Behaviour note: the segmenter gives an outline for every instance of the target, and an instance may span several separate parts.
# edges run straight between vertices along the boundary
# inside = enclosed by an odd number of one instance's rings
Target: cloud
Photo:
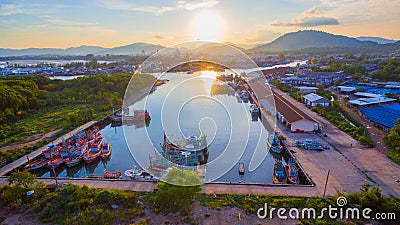
[[[90,26],[95,25],[95,23],[85,22],[80,21],[66,20],[62,19],[52,16],[42,16],[43,19],[44,17],[44,21],[50,24],[56,25],[59,26],[68,26],[73,27],[80,26],[78,27],[86,26]]]
[[[0,4],[0,16],[10,16],[20,14],[41,14],[48,13],[44,10],[44,6],[46,5],[36,4],[15,4],[17,3],[9,4],[1,4],[1,1]]]
[[[155,37],[153,38],[160,39],[165,39],[165,37],[161,35],[156,35],[152,37]]]
[[[317,10],[317,6],[315,6],[305,11],[304,14],[311,15],[312,15],[316,14],[318,9]]]
[[[324,15],[324,13],[319,11],[316,5],[300,14],[299,16],[293,19],[289,22],[286,22],[276,21],[270,24],[271,26],[282,27],[288,27],[292,26],[303,27],[313,27],[331,25],[339,25],[339,21],[335,18],[327,16]]]
[[[339,21],[337,19],[329,17],[306,17],[299,20],[296,19],[291,22],[281,22],[277,21],[270,24],[273,26],[293,26],[308,27],[312,27],[328,25],[339,25]]]
[[[216,0],[188,0],[168,1],[167,0],[168,4],[161,5],[145,5],[137,3],[134,3],[123,0],[115,0],[111,1],[107,0],[97,0],[102,6],[109,9],[120,10],[140,11],[144,12],[153,13],[157,15],[170,11],[181,9],[192,11],[202,8],[210,8],[214,6],[220,2]]]

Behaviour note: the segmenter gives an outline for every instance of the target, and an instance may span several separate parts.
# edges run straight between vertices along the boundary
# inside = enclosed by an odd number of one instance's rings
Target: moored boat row
[[[73,167],[79,165],[83,161],[86,163],[91,163],[95,161],[100,158],[105,159],[109,158],[111,154],[111,145],[107,142],[103,142],[102,134],[100,132],[98,127],[94,127],[93,129],[88,131],[77,134],[74,138],[69,139],[58,145],[50,144],[47,149],[43,151],[39,159],[32,161],[27,157],[28,163],[24,166],[27,170],[32,172],[40,170],[46,168],[57,168],[65,165],[68,167]]]

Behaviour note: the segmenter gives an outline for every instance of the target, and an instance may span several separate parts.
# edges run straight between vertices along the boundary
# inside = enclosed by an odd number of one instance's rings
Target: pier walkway
[[[18,168],[22,166],[27,163],[27,155],[31,161],[32,160],[38,157],[42,152],[44,150],[47,148],[47,145],[44,146],[34,151],[29,154],[22,157],[13,162],[8,164],[1,168],[0,169],[0,176],[4,176],[16,168]],[[63,135],[52,142],[55,146],[56,145],[62,142],[62,141],[74,136],[75,135],[79,132],[88,128],[95,124],[98,121],[91,121]]]

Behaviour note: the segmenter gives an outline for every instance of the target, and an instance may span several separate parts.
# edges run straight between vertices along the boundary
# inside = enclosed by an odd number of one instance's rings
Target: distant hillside
[[[142,50],[146,54],[154,53],[158,50],[163,49],[164,47],[160,45],[156,45],[145,43],[134,43],[129,45],[117,47],[105,50],[105,51],[98,52],[98,54],[103,55],[103,54],[122,55],[135,55],[142,54]]]
[[[396,41],[397,40],[393,40],[379,37],[365,36],[359,36],[361,37],[357,37],[356,39],[362,41],[371,41],[375,42],[379,44],[382,44],[395,43]]]
[[[144,43],[134,43],[129,45],[111,48],[105,48],[97,46],[85,46],[73,47],[65,49],[57,48],[38,48],[16,49],[10,49],[0,48],[0,57],[5,56],[25,56],[48,55],[85,55],[89,54],[100,55],[110,54],[115,55],[137,55],[142,54],[142,50],[147,54],[153,53],[160,49],[164,48],[163,46]]]
[[[242,50],[240,51],[244,51],[246,50],[237,46],[238,45],[228,44],[211,43],[207,43],[194,50],[195,52],[210,55],[228,55],[237,54],[237,49]]]
[[[285,34],[279,37],[270,43],[253,48],[252,50],[257,51],[278,51],[297,50],[307,48],[319,47],[338,46],[355,47],[362,46],[366,46],[376,44],[375,42],[367,41],[362,41],[352,38],[340,35],[336,35],[320,31],[309,30],[305,30]]]

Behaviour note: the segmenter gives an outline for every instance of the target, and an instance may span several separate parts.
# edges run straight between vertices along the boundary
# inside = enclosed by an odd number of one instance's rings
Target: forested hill
[[[379,45],[375,42],[369,41],[360,41],[355,38],[351,38],[346,36],[332,34],[320,31],[307,30],[287,33],[271,42],[272,43],[265,44],[252,49],[254,51],[280,51],[295,50],[307,48],[318,47],[339,46],[356,47],[360,46]]]

